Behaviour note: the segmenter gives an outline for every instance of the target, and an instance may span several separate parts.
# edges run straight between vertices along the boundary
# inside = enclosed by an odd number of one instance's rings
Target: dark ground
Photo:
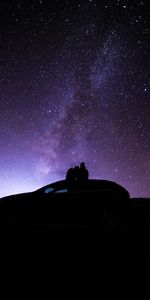
[[[0,212],[0,248],[6,248],[53,248],[99,248],[100,251],[117,252],[140,252],[150,254],[150,199],[130,199],[126,200],[118,199],[102,199],[99,201],[88,198],[84,199],[78,194],[78,201],[75,199],[69,200],[65,198],[63,202],[56,199],[50,203],[45,200],[30,198],[27,202],[24,196],[8,202],[1,203]]]

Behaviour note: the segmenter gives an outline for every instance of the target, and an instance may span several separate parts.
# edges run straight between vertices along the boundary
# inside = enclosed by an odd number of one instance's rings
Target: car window
[[[45,194],[50,193],[54,191],[54,188],[49,187],[45,189],[44,192]]]
[[[59,189],[61,190],[54,191],[54,193],[67,193],[69,191],[65,188],[63,189]]]

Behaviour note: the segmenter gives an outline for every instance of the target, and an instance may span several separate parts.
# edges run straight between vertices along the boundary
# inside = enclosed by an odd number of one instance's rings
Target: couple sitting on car
[[[84,180],[88,180],[89,174],[89,173],[86,167],[84,162],[83,162],[79,165],[81,166],[76,166],[73,168],[68,169],[66,176],[66,180],[70,182]]]

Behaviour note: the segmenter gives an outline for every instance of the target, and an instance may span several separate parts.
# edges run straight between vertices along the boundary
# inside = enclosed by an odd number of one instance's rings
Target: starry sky
[[[10,0],[0,0],[0,7],[0,168],[0,197],[10,194],[31,191],[57,180],[64,179],[66,170],[84,161],[90,173],[90,178],[97,178],[115,181],[127,188],[131,196],[150,197],[150,26],[149,22],[150,14],[150,4],[144,0],[113,0],[109,1],[87,0]]]

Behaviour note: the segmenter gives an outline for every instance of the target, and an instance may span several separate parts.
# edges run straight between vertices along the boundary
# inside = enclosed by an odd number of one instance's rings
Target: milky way
[[[51,182],[65,178],[65,174],[67,169],[84,161],[89,169],[90,178],[98,178],[116,181],[128,189],[132,196],[150,196],[150,74],[149,47],[150,43],[149,20],[150,8],[146,1],[98,1],[94,0],[80,1],[39,0],[33,1],[17,0],[19,1],[1,1],[0,6],[1,21],[0,34],[1,47],[0,52],[0,196],[34,190]]]

